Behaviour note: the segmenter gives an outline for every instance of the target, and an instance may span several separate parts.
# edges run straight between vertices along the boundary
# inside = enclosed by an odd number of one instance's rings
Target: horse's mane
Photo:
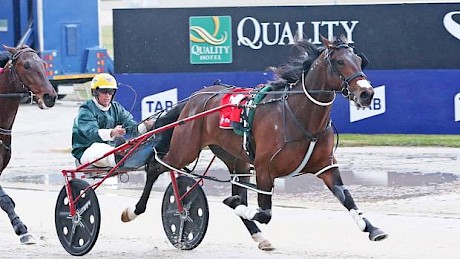
[[[313,63],[318,57],[322,51],[322,50],[317,47],[306,39],[302,39],[295,42],[297,43],[292,48],[295,54],[291,57],[289,62],[278,67],[272,67],[268,68],[274,73],[274,80],[268,82],[275,89],[281,88],[285,86],[290,83],[294,83],[300,79],[304,71],[308,72],[310,68]]]
[[[16,48],[16,53],[17,54],[13,55],[8,51],[0,51],[0,67],[2,67],[3,68],[9,60],[14,59],[23,52],[28,51],[30,50],[35,52],[35,50],[34,50],[27,45],[24,44]]]
[[[10,53],[7,51],[0,51],[0,67],[2,67],[2,69],[11,58],[11,53]]]

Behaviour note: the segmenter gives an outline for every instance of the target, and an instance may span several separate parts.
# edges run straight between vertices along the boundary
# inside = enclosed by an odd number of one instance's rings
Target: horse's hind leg
[[[126,208],[122,213],[121,220],[124,222],[128,222],[133,220],[139,215],[145,212],[147,204],[153,185],[156,181],[161,173],[165,171],[165,170],[155,159],[151,159],[146,168],[146,182],[140,199],[136,205],[135,209],[131,208]],[[173,131],[173,128],[168,130],[162,131],[156,134],[154,146],[159,155],[162,156],[168,152]],[[174,122],[178,119],[182,110],[186,104],[186,102],[181,102],[175,106],[169,111],[156,120],[155,124],[155,128],[159,128]]]
[[[210,148],[214,154],[226,164],[228,168],[230,173],[245,174],[249,174],[249,164],[241,160],[237,159],[233,156],[221,148],[216,146],[210,146]],[[259,249],[267,251],[274,250],[273,246],[269,241],[262,233],[254,221],[249,220],[244,218],[240,216],[240,217],[250,234],[253,240],[258,243]],[[241,205],[248,206],[247,197],[247,189],[236,185],[232,185],[232,196],[225,199],[224,203],[235,210],[235,206]],[[248,176],[239,177],[239,181],[243,183],[249,183],[250,177]]]
[[[35,240],[32,235],[28,232],[26,225],[20,220],[14,209],[15,208],[15,204],[13,200],[5,193],[1,186],[0,187],[0,206],[7,214],[9,218],[15,232],[19,237],[20,235],[20,242],[23,244],[35,244]]]
[[[161,173],[163,172],[162,167],[159,163],[153,160],[148,164],[146,171],[147,179],[140,199],[136,205],[135,209],[131,208],[132,207],[127,208],[122,212],[121,219],[124,222],[129,222],[135,219],[139,215],[145,212],[147,204],[153,185],[156,181]]]
[[[343,185],[339,170],[335,168],[325,172],[319,176],[324,182],[334,195],[341,203],[350,212],[353,219],[358,226],[361,231],[369,233],[369,239],[372,241],[378,241],[386,239],[388,236],[388,234],[376,227],[372,225],[368,219],[364,217],[363,213],[359,210],[354,201],[350,193]]]

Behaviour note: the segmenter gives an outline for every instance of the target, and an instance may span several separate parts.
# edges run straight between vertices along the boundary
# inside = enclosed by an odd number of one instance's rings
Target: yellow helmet
[[[93,78],[91,82],[91,90],[95,90],[99,88],[102,89],[117,89],[117,83],[114,77],[111,75],[107,73],[100,73]]]

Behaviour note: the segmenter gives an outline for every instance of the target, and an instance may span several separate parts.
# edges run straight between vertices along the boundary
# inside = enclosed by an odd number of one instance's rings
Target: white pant
[[[80,160],[81,163],[84,164],[91,162],[101,157],[105,154],[113,150],[115,148],[105,143],[93,143],[92,145],[85,150]],[[98,161],[93,163],[93,165],[100,167],[113,167],[116,165],[114,153]]]

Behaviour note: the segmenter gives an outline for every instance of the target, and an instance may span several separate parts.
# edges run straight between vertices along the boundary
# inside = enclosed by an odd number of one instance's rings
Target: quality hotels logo
[[[231,28],[231,16],[198,16],[198,17],[189,17],[190,35],[190,60],[191,64],[209,64],[228,63],[232,63],[232,51]]]

